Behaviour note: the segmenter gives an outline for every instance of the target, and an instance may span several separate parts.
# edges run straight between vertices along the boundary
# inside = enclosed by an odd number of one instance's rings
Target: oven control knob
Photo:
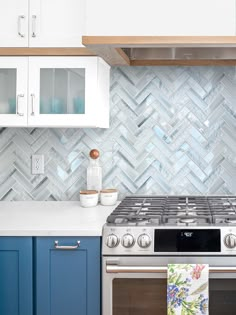
[[[133,236],[131,234],[127,233],[128,234],[123,235],[122,240],[122,245],[126,248],[130,248],[134,245],[135,241]]]
[[[232,234],[227,234],[224,239],[224,243],[227,248],[232,249],[236,247],[236,235],[231,233]]]
[[[138,238],[137,243],[138,241],[138,245],[142,248],[147,248],[149,247],[151,243],[151,239],[150,239],[149,235],[145,234],[141,234]]]
[[[119,243],[119,238],[114,234],[109,234],[107,237],[106,241],[106,245],[110,248],[112,248],[116,247]]]

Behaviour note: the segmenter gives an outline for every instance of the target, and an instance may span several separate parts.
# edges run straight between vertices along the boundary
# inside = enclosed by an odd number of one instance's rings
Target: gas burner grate
[[[140,197],[126,197],[107,219],[107,223],[120,224],[118,225],[127,224],[133,224],[140,225],[144,223],[150,224],[150,222],[155,222],[155,224],[160,224],[162,214],[164,210],[165,202],[165,197],[144,197],[138,196]]]
[[[212,221],[211,213],[208,206],[207,198],[205,197],[185,196],[187,197],[179,196],[181,197],[175,196],[168,197],[165,210],[163,214],[163,224],[182,225],[186,224],[187,225],[197,225],[198,223],[205,224],[210,224]]]
[[[209,225],[213,224],[226,225],[236,225],[236,196],[214,196],[210,197],[200,196],[131,196],[125,198],[107,219],[107,224],[122,225],[183,225],[187,226],[196,225]]]
[[[217,197],[213,197],[209,198],[209,205],[212,213],[213,219],[213,223],[216,224],[236,225],[236,197],[230,196],[215,196]]]

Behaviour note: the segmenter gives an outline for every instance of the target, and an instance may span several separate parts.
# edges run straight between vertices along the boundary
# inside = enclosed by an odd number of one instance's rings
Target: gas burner
[[[230,224],[236,224],[236,217],[232,218],[227,218],[225,219],[225,223]]]
[[[213,223],[216,225],[228,225],[226,226],[231,225],[236,225],[236,216],[229,216],[221,215],[223,216],[215,215],[213,217]]]
[[[199,216],[195,216],[187,215],[189,216],[184,215],[182,216],[163,216],[163,225],[180,226],[178,225],[185,226],[190,226],[195,225],[193,226],[203,225],[207,225],[211,224],[212,221],[210,216],[206,216],[202,215],[203,216],[197,215]]]
[[[145,221],[149,221],[149,218],[144,216],[127,216],[126,218],[128,222],[138,222]]]
[[[183,218],[179,220],[180,223],[191,224],[193,224],[197,222],[197,219],[195,218]]]

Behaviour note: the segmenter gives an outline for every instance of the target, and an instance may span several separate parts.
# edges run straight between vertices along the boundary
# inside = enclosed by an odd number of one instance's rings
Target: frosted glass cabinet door
[[[110,115],[106,111],[102,112],[102,110],[99,106],[99,99],[101,99],[102,91],[100,89],[98,94],[98,57],[29,57],[29,80],[28,125],[31,126],[48,127],[46,126],[57,127],[69,126],[74,127],[95,127],[99,126],[99,118],[102,115]],[[109,82],[107,82],[106,88],[109,96]],[[109,69],[106,74],[109,78]]]
[[[40,68],[40,102],[39,113],[52,115],[53,114],[85,114],[85,68],[72,69],[60,68],[62,69],[53,68],[49,69],[47,68]]]
[[[23,57],[16,58],[14,57],[0,57],[0,127],[7,126],[27,126],[27,72],[28,62],[27,58]]]

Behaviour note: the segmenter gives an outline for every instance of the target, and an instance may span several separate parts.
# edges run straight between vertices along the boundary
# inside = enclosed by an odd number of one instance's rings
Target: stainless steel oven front
[[[167,282],[167,267],[169,263],[205,263],[209,264],[209,315],[236,315],[236,256],[191,256],[187,256],[119,256],[103,256],[103,278],[102,289],[103,315],[163,315],[167,314],[167,304],[166,300]]]

